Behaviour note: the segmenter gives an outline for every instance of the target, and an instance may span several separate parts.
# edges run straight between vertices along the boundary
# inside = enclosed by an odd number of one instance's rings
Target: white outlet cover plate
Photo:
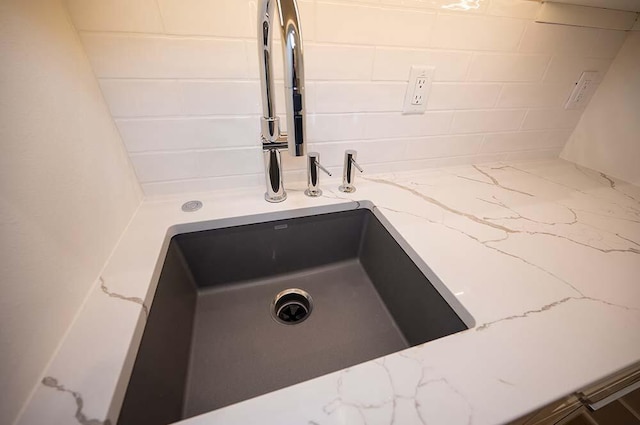
[[[427,107],[428,98],[433,78],[435,67],[431,66],[421,66],[413,65],[411,69],[406,92],[403,109],[403,114],[421,114],[425,112]],[[426,79],[426,83],[421,87],[418,86],[418,80],[423,78]],[[413,101],[416,96],[421,99],[417,104]]]
[[[599,72],[595,71],[584,71],[581,75],[565,105],[565,109],[580,109],[586,105],[594,91],[599,80]]]

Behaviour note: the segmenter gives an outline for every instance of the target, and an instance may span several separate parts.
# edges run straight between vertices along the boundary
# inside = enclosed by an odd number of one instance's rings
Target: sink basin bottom
[[[184,415],[189,417],[297,383],[393,352],[408,348],[408,344],[392,318],[360,263],[355,258],[339,263],[285,275],[222,288],[199,291],[194,326],[190,369],[187,382]],[[304,322],[292,325],[279,323],[271,317],[269,305],[277,293],[288,288],[302,288],[313,297],[313,310]]]

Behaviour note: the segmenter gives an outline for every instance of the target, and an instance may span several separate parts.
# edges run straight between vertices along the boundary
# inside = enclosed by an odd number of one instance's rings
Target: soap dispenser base
[[[311,191],[313,190],[306,189],[304,192],[305,195],[311,197],[318,197],[322,196],[323,192],[319,189],[315,190]]]

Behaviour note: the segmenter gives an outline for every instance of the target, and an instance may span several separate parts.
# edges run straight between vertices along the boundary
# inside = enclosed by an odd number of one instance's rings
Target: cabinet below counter
[[[509,424],[510,425],[615,425],[621,424],[630,425],[640,425],[640,363],[626,369],[571,395],[560,400]]]

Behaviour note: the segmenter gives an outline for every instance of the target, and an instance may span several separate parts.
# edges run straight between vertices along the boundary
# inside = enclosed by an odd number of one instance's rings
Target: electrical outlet
[[[599,80],[599,73],[596,71],[584,71],[581,75],[565,105],[565,109],[580,109],[587,103],[593,93],[596,84]]]
[[[408,114],[416,114],[425,113],[427,102],[435,67],[429,66],[412,66],[411,69],[404,102],[403,113]]]

